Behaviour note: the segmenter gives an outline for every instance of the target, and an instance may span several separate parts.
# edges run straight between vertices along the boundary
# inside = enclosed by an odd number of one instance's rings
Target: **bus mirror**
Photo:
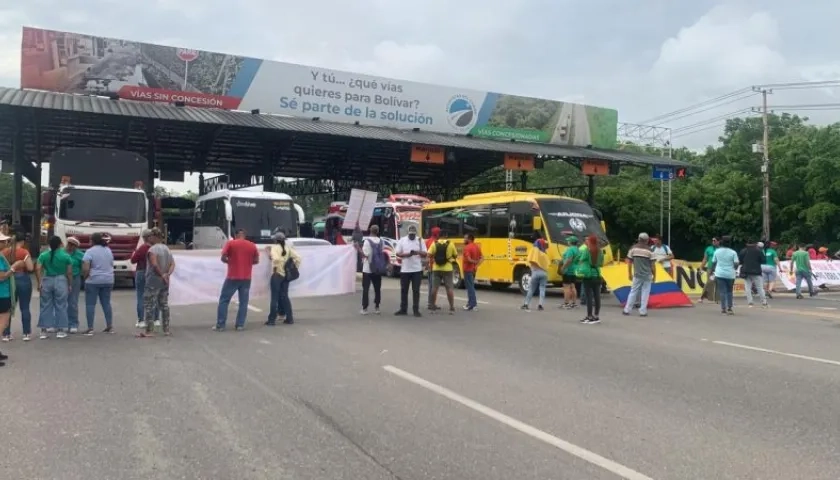
[[[537,232],[542,230],[543,225],[542,224],[542,219],[538,216],[534,216],[532,221],[532,225],[533,231]]]
[[[226,201],[224,203],[225,215],[225,219],[227,222],[231,222],[233,220],[232,209],[230,202]]]
[[[606,224],[604,220],[601,220],[600,223],[601,227],[604,232],[606,232]]]

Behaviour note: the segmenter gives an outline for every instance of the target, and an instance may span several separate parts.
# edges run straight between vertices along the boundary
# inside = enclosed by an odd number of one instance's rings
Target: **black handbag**
[[[285,267],[285,277],[287,281],[291,282],[296,280],[299,278],[300,274],[299,270],[293,259],[291,257],[286,260]]]

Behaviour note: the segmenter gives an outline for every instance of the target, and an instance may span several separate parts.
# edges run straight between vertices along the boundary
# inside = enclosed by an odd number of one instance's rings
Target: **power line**
[[[736,96],[743,95],[746,93],[753,94],[755,93],[750,86],[739,90],[734,91],[727,94],[704,101],[698,103],[678,110],[654,117],[642,122],[635,122],[641,124],[650,124],[654,122],[660,122],[665,119],[691,111],[711,104],[720,102]]]
[[[757,85],[752,88],[760,90],[763,89],[775,89],[779,90],[788,89],[813,88],[818,88],[836,86],[840,87],[840,79],[835,80],[812,81],[796,82],[792,82]]]
[[[680,132],[711,123],[745,113],[753,112],[753,107],[749,107],[717,116],[689,125],[683,126],[672,129],[672,133]]]
[[[716,128],[725,127],[727,123],[726,121],[721,122],[719,121],[711,125],[703,126],[705,125],[697,125],[701,128],[688,129],[683,131],[672,133],[672,139],[676,138],[680,138],[689,136]],[[750,113],[747,117],[755,117],[757,113]]]

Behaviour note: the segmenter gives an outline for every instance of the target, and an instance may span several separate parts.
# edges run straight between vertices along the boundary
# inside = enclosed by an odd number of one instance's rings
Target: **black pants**
[[[400,273],[400,312],[407,313],[408,305],[408,291],[410,285],[412,290],[413,310],[415,313],[419,313],[420,292],[420,288],[422,280],[422,272],[411,272],[409,273]]]
[[[587,316],[593,316],[593,306],[594,308],[594,315],[595,317],[599,316],[601,304],[600,292],[602,283],[600,278],[586,278],[582,281],[586,296]]]
[[[379,310],[381,299],[381,284],[382,276],[377,274],[363,273],[362,288],[363,289],[362,296],[362,308],[367,309],[369,305],[369,289],[371,285],[373,285],[374,293],[374,307]]]

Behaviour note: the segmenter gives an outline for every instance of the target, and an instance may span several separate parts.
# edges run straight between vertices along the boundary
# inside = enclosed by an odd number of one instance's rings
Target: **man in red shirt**
[[[464,282],[467,292],[468,301],[464,308],[467,311],[476,311],[478,307],[477,302],[475,286],[475,280],[477,268],[483,260],[483,256],[479,246],[475,242],[473,233],[467,233],[464,238],[464,245],[462,262],[464,275]]]
[[[433,276],[431,272],[431,268],[428,268],[428,308],[430,311],[436,309],[436,298],[433,298],[433,293],[434,289],[433,284]],[[436,242],[439,238],[442,230],[438,227],[433,227],[430,232],[430,238],[426,239],[425,243],[426,247],[426,251],[428,251],[432,244]]]
[[[237,331],[244,330],[247,313],[253,265],[258,264],[259,260],[259,253],[255,244],[247,239],[245,229],[238,229],[235,239],[228,241],[222,249],[221,261],[227,264],[228,272],[221,291],[217,313],[217,321],[213,330],[219,332],[224,331],[227,318],[228,307],[234,293],[238,293],[238,307],[235,326]]]

